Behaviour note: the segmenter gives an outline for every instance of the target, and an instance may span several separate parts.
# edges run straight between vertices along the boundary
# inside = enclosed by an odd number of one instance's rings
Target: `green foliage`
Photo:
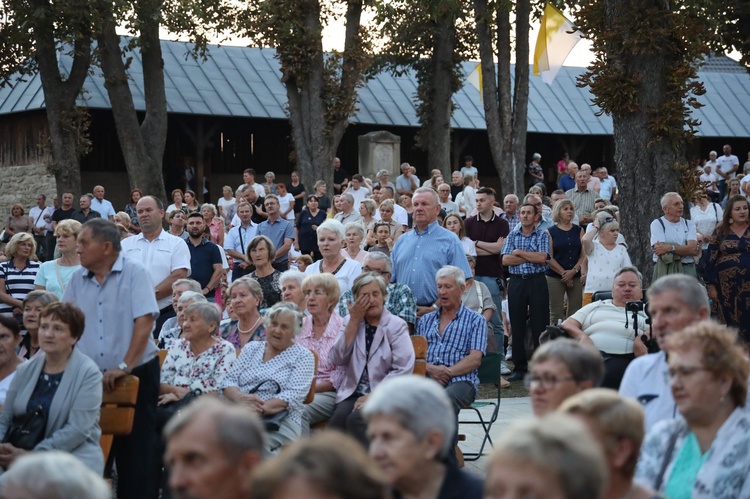
[[[447,70],[450,80],[450,87],[453,94],[462,87],[464,76],[461,70],[461,62],[476,56],[476,37],[471,2],[464,0],[382,0],[377,3],[377,25],[384,43],[378,58],[378,68],[391,70],[396,75],[404,74],[408,70],[415,70],[418,83],[416,95],[418,101],[417,113],[421,126],[420,132],[417,136],[417,143],[423,142],[426,128],[430,126],[429,119],[432,115],[433,95],[437,69]],[[445,36],[452,37],[454,49],[448,58],[439,53],[439,47]]]

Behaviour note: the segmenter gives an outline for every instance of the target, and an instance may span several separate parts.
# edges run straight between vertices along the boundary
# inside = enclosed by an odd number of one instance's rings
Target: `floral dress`
[[[219,340],[205,351],[196,356],[192,351],[189,341],[183,338],[175,341],[169,350],[161,370],[161,383],[179,387],[186,387],[192,390],[200,389],[203,393],[217,390],[236,358],[236,349],[232,344],[224,340]]]

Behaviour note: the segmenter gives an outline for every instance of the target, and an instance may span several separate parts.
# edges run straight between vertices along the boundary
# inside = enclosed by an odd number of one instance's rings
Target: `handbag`
[[[194,389],[186,394],[179,400],[157,407],[157,428],[161,435],[161,430],[165,427],[169,420],[187,407],[200,397],[203,393],[201,389]]]
[[[0,234],[0,242],[7,243],[10,241],[10,238],[5,229]]]
[[[3,443],[8,443],[20,449],[31,450],[40,442],[44,439],[47,422],[47,416],[43,408],[40,406],[32,412],[21,415],[14,416],[10,425],[3,439]]]
[[[271,415],[262,416],[262,421],[267,432],[275,432],[279,430],[282,423],[289,413],[289,409],[284,409],[278,413]],[[265,380],[249,390],[247,394],[255,394],[265,383],[273,383],[275,386],[275,390],[274,394],[277,394],[281,392],[281,386],[274,380]]]

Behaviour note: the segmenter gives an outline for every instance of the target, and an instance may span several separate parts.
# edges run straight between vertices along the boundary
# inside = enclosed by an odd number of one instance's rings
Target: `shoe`
[[[520,381],[524,379],[526,372],[522,371],[515,371],[507,380],[511,382]]]
[[[502,360],[501,363],[501,375],[508,375],[512,372],[508,366],[505,360]]]
[[[506,355],[505,356],[505,360],[508,361],[512,360],[512,346],[508,346],[507,349]]]
[[[511,386],[511,383],[507,380],[501,376],[500,381],[500,388],[507,388]]]

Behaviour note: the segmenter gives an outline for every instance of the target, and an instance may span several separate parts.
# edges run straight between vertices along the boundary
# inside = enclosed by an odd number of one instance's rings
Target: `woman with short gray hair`
[[[336,276],[342,293],[351,289],[355,278],[361,273],[361,264],[346,256],[342,251],[345,235],[344,225],[337,220],[331,219],[322,223],[317,230],[319,250],[323,258],[307,267],[304,274],[309,275],[317,273],[331,273]]]
[[[263,318],[260,314],[259,307],[263,300],[263,292],[259,282],[246,276],[232,282],[227,291],[227,295],[232,307],[233,313],[237,316],[237,320],[233,320],[221,325],[219,335],[231,343],[238,349],[243,348],[248,342],[265,340],[266,334]]]
[[[366,232],[365,227],[359,220],[355,222],[350,222],[345,225],[345,234],[346,248],[341,250],[342,256],[354,260],[361,265],[363,262],[367,254],[363,247]]]
[[[302,415],[304,408],[304,401],[311,387],[314,375],[314,356],[309,350],[295,343],[294,339],[301,329],[303,314],[293,305],[279,302],[266,313],[267,336],[265,341],[250,342],[243,348],[239,357],[232,366],[220,386],[224,396],[231,401],[244,405],[267,421],[273,419],[279,429],[269,430],[265,451],[270,454],[278,452],[282,445],[300,437],[302,432]]]
[[[394,377],[386,380],[375,389],[363,409],[369,441],[369,453],[380,466],[388,482],[393,488],[398,497],[413,497],[426,490],[434,491],[432,497],[460,497],[466,499],[482,498],[482,481],[464,472],[449,458],[456,429],[456,420],[453,407],[443,387],[433,380],[413,375]]]
[[[159,335],[157,342],[158,346],[162,349],[169,350],[175,341],[179,339],[182,335],[182,326],[184,319],[184,310],[193,303],[206,302],[206,298],[202,293],[191,290],[186,290],[181,292],[174,308],[176,313],[174,325],[168,328],[163,327]]]
[[[282,296],[282,301],[288,303],[292,303],[302,310],[305,308],[305,298],[302,289],[302,283],[306,277],[304,273],[297,270],[289,270],[284,272],[283,272],[279,278],[279,284],[281,288]]]
[[[330,352],[330,358],[334,364],[345,367],[345,372],[338,387],[334,412],[329,422],[330,427],[345,430],[366,445],[366,426],[360,411],[374,389],[384,380],[413,372],[415,356],[406,322],[388,311],[385,307],[387,288],[385,281],[378,274],[366,273],[356,278],[352,289],[354,301],[348,305],[349,315],[344,318],[341,330]]]

